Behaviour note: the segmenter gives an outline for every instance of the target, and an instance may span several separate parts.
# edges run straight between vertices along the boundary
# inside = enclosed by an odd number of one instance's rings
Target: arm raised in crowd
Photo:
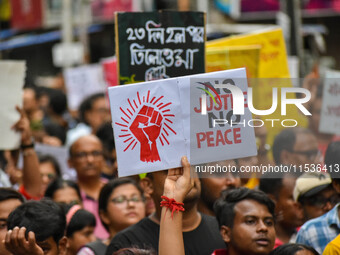
[[[167,207],[163,207],[161,214],[160,230],[159,247],[159,255],[167,255],[174,254],[183,255],[185,254],[183,238],[182,231],[182,212],[174,212],[173,215],[171,210]],[[190,175],[190,165],[186,157],[182,157],[182,168],[168,169],[168,175],[165,181],[164,186],[164,192],[163,196],[165,196],[170,199],[175,199],[175,201],[179,203],[183,203],[185,197],[189,192],[194,185],[193,180]]]
[[[25,190],[30,196],[35,197],[41,197],[40,191],[41,187],[41,179],[39,169],[39,162],[38,157],[34,149],[31,131],[30,128],[30,123],[23,109],[16,107],[16,109],[20,114],[20,118],[18,122],[14,124],[12,128],[16,131],[21,133],[21,146],[23,154],[23,164],[22,179]]]

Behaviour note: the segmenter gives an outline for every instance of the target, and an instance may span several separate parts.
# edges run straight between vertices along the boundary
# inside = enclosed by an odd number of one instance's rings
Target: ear
[[[107,225],[110,225],[110,221],[108,217],[107,218],[107,213],[101,210],[99,212],[100,219]]]
[[[228,244],[229,242],[230,244],[231,238],[231,228],[228,227],[224,225],[222,225],[220,229],[220,233],[224,242]]]
[[[150,178],[148,177],[146,177],[140,180],[140,185],[144,192],[144,195],[147,197],[151,197],[152,193],[153,195],[154,189],[153,184]]]
[[[290,156],[291,158],[291,154],[290,152],[286,150],[282,150],[280,156],[280,160],[281,164],[287,164],[289,161]]]
[[[66,236],[63,236],[60,240],[58,244],[59,254],[57,255],[66,255],[67,251],[67,247],[68,241]]]

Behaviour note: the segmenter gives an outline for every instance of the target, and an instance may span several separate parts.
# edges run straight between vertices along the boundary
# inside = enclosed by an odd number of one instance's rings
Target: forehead
[[[126,196],[133,194],[138,194],[140,193],[138,189],[132,184],[123,184],[115,188],[111,194],[111,196],[115,196],[128,195]]]
[[[236,204],[234,208],[235,216],[235,221],[237,217],[238,218],[242,218],[248,216],[254,216],[262,218],[263,217],[272,217],[272,216],[268,209],[266,205],[261,204],[254,200],[250,200],[248,199],[240,202]]]
[[[94,136],[85,136],[80,138],[75,142],[74,143],[71,148],[72,153],[89,150],[100,150],[102,149],[102,145],[99,139]]]
[[[296,182],[296,178],[292,176],[285,176],[282,180],[282,187],[281,192],[284,191],[284,192],[288,192],[288,190],[291,194],[292,193]]]
[[[65,188],[58,189],[53,195],[53,200],[57,202],[62,202],[67,199],[77,199],[81,200],[77,192],[74,188],[70,187],[63,187]]]
[[[15,198],[6,200],[0,202],[0,218],[3,219],[7,219],[10,213],[20,205],[23,203],[18,199],[13,199]]]
[[[49,172],[55,173],[56,171],[53,164],[51,162],[47,161],[45,162],[40,162],[39,165],[39,169],[40,171]]]
[[[296,134],[296,141],[294,147],[295,150],[301,149],[309,150],[318,149],[318,146],[316,137],[311,133],[306,133],[300,132]]]
[[[98,98],[93,102],[92,107],[95,107],[106,106],[106,101],[104,97],[100,97]]]

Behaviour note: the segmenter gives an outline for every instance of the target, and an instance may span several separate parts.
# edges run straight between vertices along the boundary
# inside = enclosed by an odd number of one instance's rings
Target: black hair
[[[61,141],[62,145],[64,145],[66,140],[66,132],[65,128],[60,125],[53,122],[49,122],[44,124],[44,129],[47,135],[51,136],[56,137]]]
[[[114,139],[112,126],[111,123],[103,123],[98,129],[96,133],[96,136],[99,138],[103,145],[103,148],[109,152],[111,152],[114,148],[115,150],[115,143]]]
[[[83,101],[80,105],[79,110],[79,115],[80,121],[84,122],[85,124],[89,124],[86,120],[85,116],[86,112],[90,111],[93,107],[93,105],[96,100],[101,98],[105,98],[105,94],[103,93],[97,93],[88,97],[84,100]]]
[[[45,192],[45,197],[52,199],[54,195],[57,190],[62,189],[68,187],[73,188],[77,193],[80,199],[82,199],[79,187],[78,187],[77,183],[74,182],[69,180],[64,180],[60,178],[57,178],[49,184]]]
[[[274,218],[274,213],[275,205],[273,201],[263,192],[258,190],[252,190],[247,188],[241,187],[243,188],[238,188],[230,190],[225,192],[222,197],[215,202],[214,209],[216,217],[218,221],[220,227],[222,226],[233,227],[234,219],[235,215],[234,208],[236,204],[244,200],[253,200],[267,207],[269,212]]]
[[[34,232],[37,241],[40,242],[44,241],[52,236],[57,245],[60,239],[64,236],[66,221],[63,209],[57,204],[52,201],[48,200],[42,200],[40,201],[30,201],[23,204],[18,207],[12,212],[10,214],[7,221],[7,226],[9,230],[13,229],[15,227],[26,227],[26,234],[30,231]]]
[[[64,92],[58,89],[51,89],[48,91],[49,101],[49,107],[52,111],[53,112],[58,115],[62,115],[67,109],[67,98]]]
[[[114,190],[121,185],[130,184],[134,185],[137,188],[143,198],[143,191],[140,187],[133,179],[126,177],[124,178],[119,178],[112,180],[103,186],[103,188],[101,189],[98,201],[98,209],[100,213],[100,211],[107,212],[107,208],[109,201],[109,199]],[[101,220],[101,221],[106,230],[109,231],[109,227]]]
[[[61,173],[59,164],[57,160],[52,155],[48,154],[38,154],[39,163],[46,163],[48,162],[52,164],[55,170],[57,177],[61,177]]]
[[[0,188],[0,202],[5,201],[11,199],[17,199],[23,203],[25,202],[25,200],[23,196],[18,192],[15,190],[11,188]]]
[[[281,164],[281,153],[283,150],[292,151],[296,141],[296,135],[299,133],[303,133],[312,134],[312,132],[308,129],[298,127],[295,127],[291,128],[287,128],[283,130],[275,137],[272,149],[273,156],[274,160],[277,165]]]
[[[336,142],[331,142],[328,146],[326,151],[325,156],[324,162],[332,179],[332,181],[335,181],[340,184],[339,173],[334,170],[340,167],[340,141],[334,141]]]
[[[283,186],[283,179],[289,177],[294,178],[298,177],[291,173],[272,173],[268,172],[268,173],[262,175],[260,179],[259,187],[259,191],[260,190],[269,195],[273,195],[276,198],[278,198],[280,192]]]
[[[148,248],[144,249],[133,247],[129,247],[131,248],[123,248],[113,253],[113,255],[154,255],[158,254],[151,248]]]
[[[260,180],[259,186],[259,190],[263,191],[264,193],[272,195],[276,198],[278,198],[280,191],[283,185],[283,179],[281,178],[270,178],[262,177]]]
[[[303,244],[295,243],[287,243],[289,244],[284,244],[278,247],[270,252],[269,255],[293,255],[297,253],[299,251],[306,250],[311,252],[315,255],[319,255],[319,254],[314,248]]]
[[[75,212],[70,221],[66,227],[66,237],[72,237],[72,235],[76,232],[81,230],[86,227],[95,227],[96,225],[96,220],[94,215],[90,212],[84,209],[80,209]],[[68,211],[73,207],[69,206]]]

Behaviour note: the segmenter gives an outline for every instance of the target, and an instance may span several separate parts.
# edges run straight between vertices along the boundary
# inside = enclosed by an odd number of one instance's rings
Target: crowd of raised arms
[[[0,151],[0,255],[128,255],[132,254],[189,255],[286,255],[340,254],[340,138],[335,135],[323,134],[318,131],[322,97],[322,84],[306,79],[307,86],[312,87],[312,98],[306,106],[311,113],[308,127],[297,127],[282,129],[275,137],[270,150],[266,142],[268,132],[264,126],[255,128],[258,150],[257,156],[210,163],[199,167],[207,167],[216,165],[240,167],[261,165],[284,166],[299,166],[310,165],[322,166],[322,171],[285,172],[272,174],[248,173],[225,173],[197,172],[184,154],[181,161],[183,167],[148,173],[142,176],[118,177],[118,169],[109,108],[104,94],[94,94],[85,99],[76,112],[68,112],[66,96],[62,89],[50,89],[39,87],[24,87],[23,108],[17,107],[21,119],[12,128],[21,135],[21,149]],[[68,149],[68,155],[63,158],[36,150],[39,144]],[[61,162],[69,168],[61,167]]]

